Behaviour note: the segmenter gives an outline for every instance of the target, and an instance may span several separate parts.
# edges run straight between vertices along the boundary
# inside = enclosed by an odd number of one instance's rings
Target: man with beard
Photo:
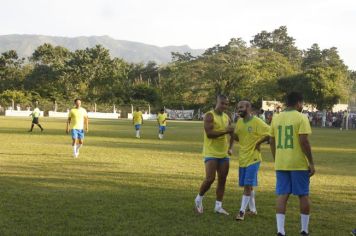
[[[216,173],[218,177],[218,182],[216,192],[216,200],[214,212],[219,214],[230,215],[222,207],[222,202],[224,194],[226,180],[229,169],[229,157],[232,153],[233,137],[234,128],[231,125],[231,121],[229,117],[225,112],[228,108],[229,102],[227,97],[223,95],[219,95],[217,98],[216,108],[206,113],[204,117],[204,138],[203,155],[204,159],[206,176],[205,179],[201,185],[200,190],[195,200],[195,209],[197,213],[202,214],[203,212],[203,205],[202,203],[204,195],[210,188],[215,179]]]
[[[276,188],[277,200],[276,209],[277,235],[281,236],[285,235],[285,215],[287,203],[290,193],[299,197],[301,218],[301,235],[309,235],[308,229],[310,209],[309,194],[310,177],[315,174],[315,169],[310,144],[307,136],[311,134],[311,128],[308,119],[301,112],[303,108],[303,96],[297,92],[291,92],[287,97],[286,102],[287,108],[272,120],[270,136],[271,136],[270,144],[273,157],[275,161],[276,179]]]
[[[269,126],[261,119],[252,115],[251,113],[252,107],[250,101],[240,101],[237,106],[238,113],[240,118],[236,123],[234,139],[240,143],[239,158],[239,186],[243,187],[244,190],[241,202],[241,207],[236,217],[236,220],[244,220],[246,209],[249,205],[249,213],[252,215],[257,215],[257,212],[255,202],[255,192],[253,188],[258,185],[257,180],[259,167],[262,160],[260,149],[261,144],[269,139]]]

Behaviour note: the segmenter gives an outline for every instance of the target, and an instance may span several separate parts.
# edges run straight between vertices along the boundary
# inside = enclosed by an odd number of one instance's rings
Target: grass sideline
[[[202,122],[169,122],[165,140],[157,140],[157,126],[155,122],[144,122],[141,140],[135,140],[133,126],[129,120],[90,120],[90,131],[87,135],[79,159],[73,159],[71,155],[70,136],[65,134],[65,120],[44,118],[41,122],[46,130],[42,134],[36,127],[33,133],[28,133],[30,119],[0,117],[0,235],[249,235],[275,235],[274,191],[275,179],[272,160],[268,146],[263,146],[264,161],[261,166],[256,199],[259,216],[246,218],[244,222],[235,222],[233,218],[240,205],[242,190],[237,187],[237,154],[232,157],[223,207],[232,214],[228,217],[214,214],[213,209],[215,198],[215,184],[205,197],[204,202],[205,213],[198,217],[193,211],[193,202],[204,174],[204,167],[201,155],[202,141]],[[356,227],[356,174],[355,170],[356,156],[356,131],[341,132],[335,129],[314,129],[311,139],[317,172],[311,182],[312,215],[310,227],[311,235],[349,235],[350,231]],[[298,201],[296,197],[292,197],[289,203],[286,221],[286,230],[288,235],[298,235],[300,227],[299,218]]]

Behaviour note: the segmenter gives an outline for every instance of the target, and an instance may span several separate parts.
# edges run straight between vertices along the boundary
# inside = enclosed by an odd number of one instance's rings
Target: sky
[[[337,47],[344,62],[351,70],[356,70],[356,0],[210,0],[0,0],[0,35],[11,34],[35,34],[72,37],[79,36],[107,35],[117,39],[135,41],[159,46],[178,45],[188,45],[193,48],[205,49],[218,44],[224,45],[232,38],[240,37],[248,43],[253,36],[263,30],[271,31],[283,25],[287,26],[289,35],[296,39],[296,45],[302,49],[307,49],[314,43],[318,43],[323,48]]]

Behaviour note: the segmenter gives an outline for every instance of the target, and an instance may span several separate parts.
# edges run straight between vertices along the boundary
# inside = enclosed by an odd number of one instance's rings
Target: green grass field
[[[213,211],[215,196],[215,184],[205,197],[204,202],[205,213],[198,217],[193,211],[193,202],[204,175],[204,167],[201,155],[202,141],[202,122],[170,122],[164,140],[157,139],[155,122],[146,122],[143,127],[142,140],[135,139],[133,127],[129,121],[90,120],[90,132],[87,136],[79,159],[72,159],[71,137],[64,133],[65,120],[41,119],[46,132],[40,133],[38,128],[32,133],[27,133],[30,123],[30,119],[8,118],[0,117],[0,235],[255,235],[275,235],[275,198],[274,191],[275,179],[272,161],[268,145],[263,146],[264,159],[260,171],[256,200],[259,216],[246,218],[244,222],[235,222],[233,218],[240,205],[242,190],[237,187],[237,155],[233,155],[223,207],[230,212],[231,216],[215,215]],[[310,227],[311,235],[349,235],[350,231],[356,227],[356,131],[341,132],[335,129],[314,129],[311,140],[317,171],[311,182],[312,215]],[[299,221],[298,198],[292,197],[289,203],[286,221],[286,230],[288,235],[298,235],[300,225]]]

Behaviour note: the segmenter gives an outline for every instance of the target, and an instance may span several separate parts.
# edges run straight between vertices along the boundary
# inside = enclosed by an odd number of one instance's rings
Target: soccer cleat
[[[256,216],[257,215],[257,211],[255,211],[247,210],[246,213],[246,215],[252,216]]]
[[[299,234],[305,236],[309,236],[309,233],[308,233],[304,231],[303,231]]]
[[[277,232],[277,236],[286,236],[286,234],[278,233]]]
[[[230,214],[221,207],[218,208],[215,208],[214,211],[216,213],[225,215],[229,215]]]
[[[203,206],[202,201],[199,201],[195,200],[195,210],[198,214],[202,214],[203,212]]]
[[[245,213],[243,211],[239,211],[239,212],[236,216],[235,220],[239,221],[243,221],[244,219]]]

